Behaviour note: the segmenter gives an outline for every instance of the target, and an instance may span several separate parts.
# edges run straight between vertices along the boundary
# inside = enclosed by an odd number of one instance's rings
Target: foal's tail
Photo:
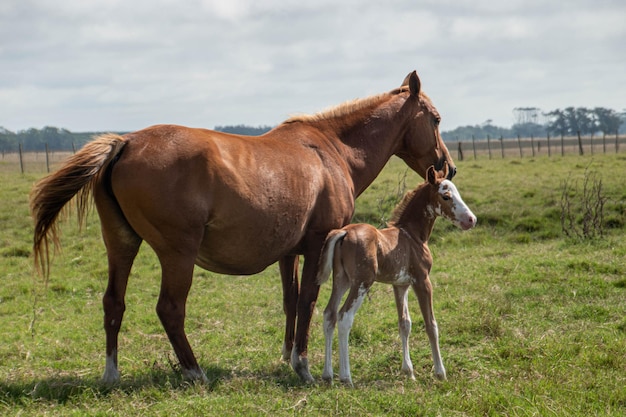
[[[333,267],[334,256],[336,244],[344,238],[347,232],[341,229],[331,230],[327,236],[321,251],[318,268],[318,272],[316,280],[318,285],[320,285],[327,281]]]
[[[126,143],[123,137],[115,134],[105,134],[90,142],[68,159],[60,169],[37,182],[30,193],[30,210],[35,223],[33,248],[35,265],[39,273],[48,276],[50,260],[49,245],[51,240],[56,250],[59,246],[56,221],[63,207],[77,194],[77,212],[79,224],[83,223],[90,202],[89,198],[95,185],[112,161],[116,159]]]

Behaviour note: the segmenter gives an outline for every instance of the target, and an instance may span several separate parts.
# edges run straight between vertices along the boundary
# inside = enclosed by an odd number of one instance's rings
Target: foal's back
[[[397,285],[411,284],[411,277],[421,275],[424,269],[429,270],[432,264],[432,258],[426,244],[421,244],[410,238],[406,232],[400,228],[393,226],[382,229],[378,229],[368,224],[352,224],[342,228],[346,233],[341,243],[341,263],[334,266],[336,273],[339,266],[351,282],[364,283],[369,286],[374,282],[378,282]]]

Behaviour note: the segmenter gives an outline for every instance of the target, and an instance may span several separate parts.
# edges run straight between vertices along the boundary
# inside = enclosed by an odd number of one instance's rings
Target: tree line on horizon
[[[488,138],[544,137],[549,134],[553,136],[574,136],[578,134],[585,135],[626,133],[626,112],[619,113],[614,110],[598,107],[591,109],[583,107],[571,107],[544,112],[535,107],[520,107],[513,110],[517,121],[511,128],[497,127],[489,120],[480,125],[458,127],[454,130],[441,132],[443,139],[448,142],[469,140],[473,138],[479,140]],[[72,132],[63,128],[46,126],[41,129],[32,128],[16,132],[0,127],[0,152],[17,152],[20,146],[24,152],[45,151],[69,151],[78,149],[93,138],[93,136],[103,132]],[[272,126],[250,126],[242,124],[226,126],[215,126],[215,130],[229,133],[256,136],[271,130]]]
[[[519,107],[514,109],[516,123],[510,128],[504,128],[493,125],[492,121],[488,120],[481,125],[458,127],[453,130],[440,133],[445,141],[464,141],[473,139],[500,138],[534,137],[559,136],[575,136],[579,134],[585,136],[592,136],[597,134],[610,135],[626,133],[626,111],[619,113],[614,110],[600,107],[591,109],[584,107],[571,107],[545,112],[536,107]]]

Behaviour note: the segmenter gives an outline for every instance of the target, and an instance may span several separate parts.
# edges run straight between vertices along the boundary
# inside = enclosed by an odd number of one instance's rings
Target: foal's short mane
[[[399,94],[408,91],[408,86],[403,86],[389,92],[379,94],[364,98],[350,100],[327,109],[314,114],[301,114],[293,116],[286,120],[285,123],[304,122],[317,122],[324,121],[336,118],[340,118],[347,115],[356,113],[364,109],[375,106],[386,100],[391,96]],[[420,92],[420,101],[433,113],[438,114],[432,105],[426,93]]]
[[[400,218],[407,207],[413,199],[416,193],[428,184],[426,182],[416,188],[405,193],[401,201],[397,204],[392,213],[390,219],[387,224],[389,227],[393,227]]]

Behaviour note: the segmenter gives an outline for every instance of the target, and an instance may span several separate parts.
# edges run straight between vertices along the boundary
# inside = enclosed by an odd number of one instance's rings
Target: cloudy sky
[[[423,87],[443,115],[442,130],[491,121],[498,126],[515,124],[513,108],[532,106],[547,111],[570,106],[605,107],[620,111],[626,108],[626,0],[468,0],[347,0],[3,0],[0,4],[0,125],[12,131],[53,125],[74,131],[135,130],[160,122],[211,128],[217,125],[275,125],[294,114],[316,112],[344,101],[387,91],[399,86],[406,74],[417,69]]]

